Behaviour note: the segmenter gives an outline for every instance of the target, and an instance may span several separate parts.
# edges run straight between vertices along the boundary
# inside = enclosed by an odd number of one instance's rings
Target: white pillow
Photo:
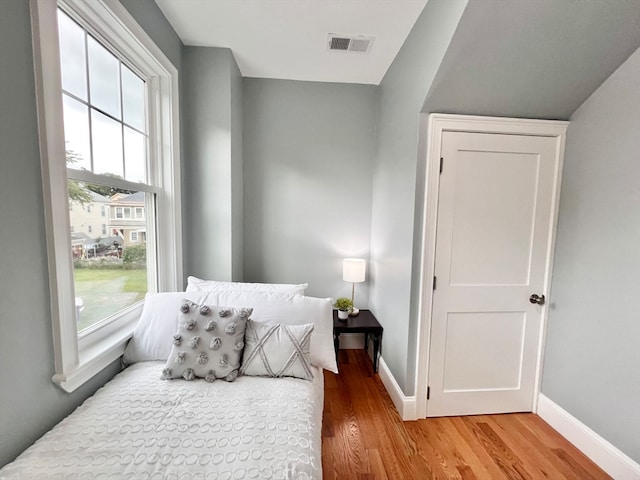
[[[301,325],[313,323],[314,329],[311,337],[310,348],[311,364],[338,374],[333,341],[333,316],[331,298],[319,298],[290,294],[230,290],[228,291],[211,292],[207,300],[207,304],[243,307],[253,307],[251,318],[254,322],[270,322],[288,325]]]
[[[258,283],[226,282],[207,280],[203,280],[193,276],[189,276],[187,285],[186,292],[207,291],[227,291],[231,290],[246,291],[264,291],[274,293],[283,293],[304,295],[305,290],[308,286],[308,283],[300,284],[280,284]]]
[[[179,310],[184,298],[201,305],[225,305],[231,307],[253,307],[252,320],[262,322],[272,322],[290,325],[314,324],[310,348],[311,364],[338,373],[333,342],[333,319],[331,299],[326,299],[290,294],[244,291],[228,291],[224,292],[193,292],[147,293],[141,317],[125,350],[123,359],[126,365],[142,361],[167,360],[172,348],[171,340],[178,327]]]
[[[210,292],[195,292],[189,293],[179,292],[171,293],[147,293],[145,299],[141,316],[134,330],[133,335],[126,347],[123,358],[125,364],[131,364],[142,361],[168,360],[172,346],[172,337],[176,333],[180,314],[180,309],[183,299],[187,299],[199,304],[211,303],[206,301]]]

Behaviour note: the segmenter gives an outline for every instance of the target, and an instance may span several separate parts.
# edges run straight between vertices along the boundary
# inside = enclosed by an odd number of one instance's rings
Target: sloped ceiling
[[[378,84],[390,65],[428,0],[155,0],[185,45],[230,48],[243,76],[248,77],[351,83]],[[370,36],[375,38],[369,53],[337,52],[328,50],[327,43],[329,33],[341,35]]]
[[[567,119],[591,94],[608,77],[640,46],[640,0],[470,0],[424,103],[422,112],[452,113],[550,119]]]

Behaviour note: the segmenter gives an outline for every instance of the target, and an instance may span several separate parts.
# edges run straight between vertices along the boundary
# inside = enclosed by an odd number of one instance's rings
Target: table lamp
[[[347,258],[343,260],[343,280],[352,283],[352,296],[351,300],[354,305],[350,314],[351,316],[355,316],[359,314],[359,309],[355,307],[354,299],[355,283],[365,282],[366,263],[364,259],[352,258]]]

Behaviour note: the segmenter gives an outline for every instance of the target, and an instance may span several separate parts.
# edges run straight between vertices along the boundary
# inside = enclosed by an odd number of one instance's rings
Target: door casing
[[[426,159],[426,172],[424,198],[422,239],[420,265],[420,281],[418,289],[418,315],[416,385],[416,418],[426,418],[430,339],[433,292],[433,279],[435,264],[436,231],[440,172],[440,157],[442,133],[446,131],[526,135],[552,137],[556,138],[556,154],[558,158],[554,178],[551,221],[543,292],[548,297],[553,263],[561,180],[566,134],[569,122],[460,115],[436,114],[422,114],[420,121],[420,135],[419,156]],[[537,350],[536,373],[533,403],[533,411],[537,411],[537,403],[540,384],[540,378],[548,309],[544,309]]]

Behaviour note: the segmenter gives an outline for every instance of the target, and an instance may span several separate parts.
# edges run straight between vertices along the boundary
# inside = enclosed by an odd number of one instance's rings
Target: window
[[[92,204],[87,202],[96,195],[118,201],[124,201],[136,195],[154,206],[156,190],[148,179],[147,164],[147,119],[146,97],[148,89],[145,81],[124,63],[123,59],[92,35],[90,31],[59,7],[58,22],[64,127],[67,158],[67,176],[69,180],[69,203],[83,203],[87,214],[91,213]],[[83,311],[76,311],[77,328],[80,335],[143,299],[149,289],[155,290],[156,280],[154,271],[145,261],[156,262],[146,251],[143,261],[128,266],[130,255],[119,256],[113,243],[87,238],[84,248],[88,251],[83,261],[74,262],[74,287],[76,299],[84,305]],[[116,207],[116,218],[131,219],[131,207]],[[136,183],[136,192],[115,183],[114,179]],[[83,172],[93,172],[95,182],[83,182]],[[96,283],[95,269],[100,269],[99,283]],[[155,230],[152,217],[146,228]],[[89,224],[86,231],[92,235],[93,227]],[[79,218],[72,215],[71,226]],[[116,257],[105,263],[104,257]]]
[[[141,301],[146,291],[174,291],[181,287],[180,198],[177,86],[177,70],[116,0],[60,0],[59,6],[54,2],[32,2],[33,39],[43,172],[54,340],[55,368],[54,381],[67,391],[73,391],[121,355],[141,310]],[[70,243],[70,234],[82,224],[97,223],[89,204],[101,202],[100,216],[104,218],[114,202],[139,204],[153,214],[132,219],[132,207],[114,207],[115,218],[101,225],[102,235],[111,230],[112,236],[83,240],[78,233]],[[136,256],[140,269],[120,268],[128,242],[124,241],[125,225],[135,226],[138,249]],[[96,284],[90,265],[96,258],[108,266],[109,278]],[[76,311],[77,298],[82,298],[83,309]],[[72,209],[73,204],[81,204],[86,208]],[[66,157],[66,169],[60,160]],[[141,236],[137,232],[151,232]]]
[[[138,232],[134,231],[131,231],[130,234],[130,240],[133,242],[138,242]]]
[[[135,210],[135,218],[138,219],[143,219],[144,217],[143,212],[143,208],[139,207],[136,207]]]

